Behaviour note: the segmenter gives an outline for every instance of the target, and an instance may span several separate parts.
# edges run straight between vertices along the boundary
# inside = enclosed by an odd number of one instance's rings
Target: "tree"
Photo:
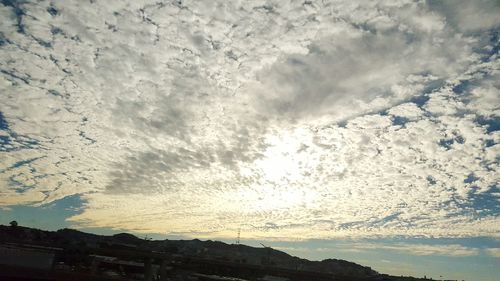
[[[17,227],[18,225],[17,221],[14,220],[9,223],[11,227]]]

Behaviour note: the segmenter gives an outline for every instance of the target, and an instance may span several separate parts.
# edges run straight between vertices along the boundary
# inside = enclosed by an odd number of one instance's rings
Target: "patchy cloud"
[[[304,248],[284,247],[278,248],[282,250],[296,252],[334,252],[338,251],[343,252],[351,252],[374,251],[372,250],[381,251],[379,250],[387,251],[402,252],[413,255],[422,256],[442,256],[459,257],[476,256],[480,254],[480,248],[469,247],[457,244],[438,245],[426,244],[398,243],[385,244],[383,243],[373,243],[359,242],[357,243],[340,243],[334,248],[323,247],[321,248]],[[485,250],[494,252],[495,248]]]
[[[480,250],[477,248],[473,248],[467,247],[460,245],[436,245],[414,244],[396,244],[390,245],[359,245],[355,248],[366,250],[373,250],[380,249],[393,251],[408,252],[414,255],[439,255],[459,257],[470,256],[474,256],[479,254]]]
[[[118,3],[70,1],[58,2],[3,2],[0,6],[0,15],[6,19],[0,30],[0,192],[0,206],[44,205],[78,193],[84,200],[82,212],[68,219],[77,226],[118,228],[136,231],[204,236],[233,236],[237,228],[256,238],[324,238],[354,236],[499,236],[499,80],[499,38],[498,5],[495,1],[468,2],[462,6],[445,2],[384,1],[359,4],[349,1],[242,1],[122,2]],[[450,246],[444,249],[424,248],[420,253],[470,255],[470,250]]]
[[[486,253],[491,256],[496,258],[500,258],[500,248],[487,248],[489,249],[485,249]]]

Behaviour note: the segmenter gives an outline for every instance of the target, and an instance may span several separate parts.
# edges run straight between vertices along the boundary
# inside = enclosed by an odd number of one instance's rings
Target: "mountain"
[[[218,241],[202,241],[197,239],[189,240],[148,240],[139,238],[131,234],[123,233],[108,236],[87,233],[72,229],[63,229],[56,231],[47,231],[19,226],[8,226],[0,225],[0,241],[6,242],[38,245],[63,248],[67,252],[91,253],[93,249],[109,249],[142,252],[147,251],[162,254],[162,253],[176,256],[223,262],[230,264],[238,264],[271,268],[278,268],[286,270],[292,270],[330,274],[336,276],[349,277],[353,280],[397,280],[389,276],[380,274],[368,267],[344,260],[334,259],[328,259],[321,261],[312,261],[292,256],[284,252],[270,248],[259,248],[238,244],[228,244]]]

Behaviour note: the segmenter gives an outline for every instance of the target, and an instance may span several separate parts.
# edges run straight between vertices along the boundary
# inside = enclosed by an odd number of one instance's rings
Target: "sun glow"
[[[268,145],[266,149],[263,153],[263,156],[248,166],[240,167],[240,174],[245,177],[249,177],[254,176],[255,181],[249,186],[240,188],[235,194],[231,195],[232,199],[238,198],[237,208],[243,207],[241,204],[245,205],[245,208],[262,211],[273,210],[285,208],[291,208],[314,201],[316,197],[316,192],[309,187],[314,184],[314,180],[309,177],[308,173],[319,164],[319,160],[315,156],[305,151],[312,146],[312,138],[310,132],[305,129],[294,129],[267,136],[266,141]]]
[[[251,188],[240,189],[232,199],[238,198],[237,207],[238,209],[244,207],[249,210],[260,211],[270,211],[278,209],[288,208],[302,204],[312,200],[314,196],[303,190],[288,188],[281,188],[269,186],[263,186],[257,187]]]
[[[307,143],[310,143],[310,136],[306,130],[302,129],[297,129],[292,131],[285,131],[278,135],[272,135],[267,137],[268,148],[263,152],[263,157],[255,162],[255,167],[260,173],[263,179],[274,184],[288,184],[292,182],[301,182],[305,180],[304,175],[306,167],[311,165],[313,160],[310,156],[302,153],[308,147]]]

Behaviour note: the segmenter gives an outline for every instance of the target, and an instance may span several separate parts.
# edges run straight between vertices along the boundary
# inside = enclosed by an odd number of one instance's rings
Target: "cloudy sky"
[[[73,0],[57,1],[1,0],[0,11],[0,219],[5,224],[14,217],[23,225],[52,229],[69,227],[106,232],[121,231],[177,237],[191,237],[233,240],[241,228],[242,240],[267,242],[290,253],[315,259],[340,257],[370,265],[383,272],[462,279],[491,280],[500,275],[500,202],[500,3],[496,1],[309,1],[297,0],[123,1]]]

